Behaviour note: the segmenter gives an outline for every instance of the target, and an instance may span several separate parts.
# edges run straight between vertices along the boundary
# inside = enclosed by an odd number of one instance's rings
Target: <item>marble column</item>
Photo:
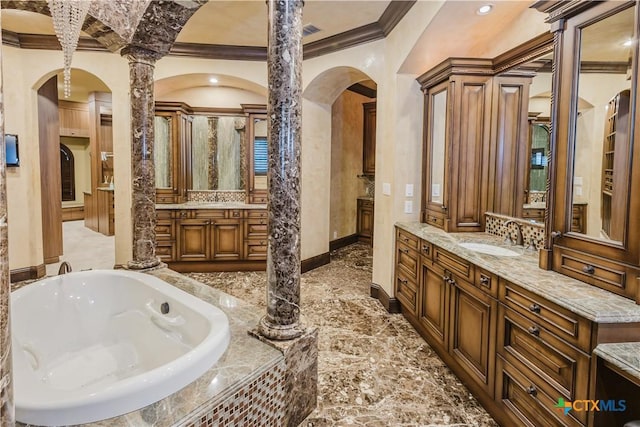
[[[162,56],[157,53],[140,47],[130,46],[122,50],[122,55],[128,59],[130,70],[130,88],[132,143],[132,209],[133,231],[133,259],[126,265],[130,269],[146,269],[160,265],[160,261],[155,253],[156,239],[155,229],[156,223],[155,203],[156,199],[155,172],[153,148],[154,140],[154,122],[155,110],[153,89],[154,85],[153,75],[155,62]]]
[[[11,346],[10,309],[10,278],[8,256],[8,228],[7,205],[6,170],[6,154],[3,147],[0,151],[0,425],[5,426],[15,425],[15,411],[13,397],[12,363]],[[4,110],[2,80],[2,57],[0,51],[0,138],[4,139]]]
[[[267,314],[260,321],[259,332],[269,339],[284,340],[296,338],[302,334],[300,323],[300,222],[301,203],[300,194],[301,172],[301,100],[302,34],[302,14],[303,0],[268,0],[268,120],[269,166],[268,172],[269,192],[268,202],[269,222],[267,269]]]

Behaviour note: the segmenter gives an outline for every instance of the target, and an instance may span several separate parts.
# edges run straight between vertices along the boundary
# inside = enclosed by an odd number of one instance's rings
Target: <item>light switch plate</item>
[[[391,184],[389,183],[383,183],[383,186],[382,191],[383,195],[391,195]]]
[[[413,213],[413,202],[411,201],[405,201],[404,204],[404,213],[411,214],[409,213]]]
[[[405,196],[408,197],[413,197],[414,188],[413,184],[406,184],[405,191]]]

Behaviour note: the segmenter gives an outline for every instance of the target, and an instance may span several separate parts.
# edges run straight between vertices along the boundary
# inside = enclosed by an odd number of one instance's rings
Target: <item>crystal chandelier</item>
[[[48,0],[48,4],[51,14],[56,35],[61,45],[64,57],[64,95],[67,99],[70,95],[71,62],[73,53],[76,50],[81,30],[91,2],[88,0]]]

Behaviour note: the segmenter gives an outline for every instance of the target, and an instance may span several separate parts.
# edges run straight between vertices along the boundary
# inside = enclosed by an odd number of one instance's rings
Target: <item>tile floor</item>
[[[115,241],[114,236],[106,236],[100,233],[92,231],[84,226],[84,220],[63,222],[63,255],[60,262],[46,265],[46,275],[56,275],[60,265],[63,261],[67,261],[71,264],[73,271],[79,271],[89,269],[113,269],[115,262]]]
[[[493,420],[405,319],[400,314],[390,315],[378,301],[368,296],[371,281],[372,257],[371,248],[360,243],[332,252],[332,263],[302,275],[301,292],[302,320],[307,324],[319,327],[318,406],[302,425],[307,426],[497,426]],[[76,271],[88,268],[112,268],[114,261],[113,237],[108,237],[85,228],[82,221],[64,222],[65,254],[62,260],[68,260]],[[264,310],[266,277],[264,272],[235,272],[231,273],[192,273],[188,276],[249,302]],[[56,274],[58,266],[54,263],[47,268],[48,274]]]
[[[372,256],[371,249],[361,243],[333,252],[330,264],[304,274],[301,285],[301,304],[304,323],[319,327],[318,407],[302,425],[309,426],[497,426],[493,420],[425,342],[402,316],[387,313],[380,303],[369,296]],[[265,308],[265,272],[245,273],[192,273],[188,276],[261,307]]]

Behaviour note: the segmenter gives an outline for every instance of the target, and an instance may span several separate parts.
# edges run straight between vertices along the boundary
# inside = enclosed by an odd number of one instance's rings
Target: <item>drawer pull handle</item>
[[[538,336],[540,335],[540,329],[536,326],[532,326],[528,328],[528,331],[531,335]]]
[[[260,223],[262,225],[264,225],[264,220],[261,220]]]
[[[490,283],[490,278],[486,276],[482,275],[484,276],[481,276],[480,281],[481,285],[486,286],[488,287]]]
[[[582,269],[583,272],[587,274],[594,274],[595,270],[595,267],[592,265],[585,265]]]
[[[528,394],[535,397],[537,394],[537,390],[535,386],[534,385],[530,385],[527,389],[526,391],[527,393]]]
[[[431,218],[432,222],[437,222],[437,218],[435,217],[433,217]]]
[[[409,250],[407,249],[402,249],[401,247],[400,252],[407,254],[409,253]]]
[[[403,239],[407,244],[409,242],[409,238],[404,237]]]
[[[534,303],[529,306],[529,310],[532,312],[540,314],[541,308],[538,304]]]
[[[429,252],[429,246],[427,245],[423,245],[422,250],[426,253],[428,254]]]
[[[405,279],[399,279],[399,280],[403,285],[407,285],[408,283],[409,282]]]

